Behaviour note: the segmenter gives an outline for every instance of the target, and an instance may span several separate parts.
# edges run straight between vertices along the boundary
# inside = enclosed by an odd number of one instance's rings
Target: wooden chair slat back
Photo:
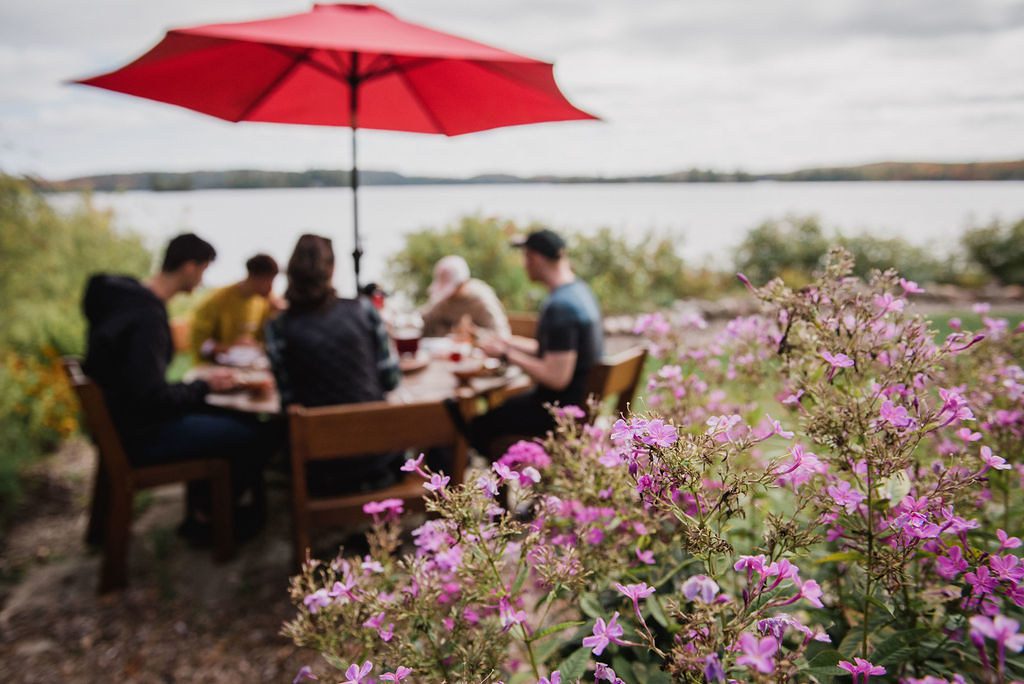
[[[116,481],[126,480],[130,475],[131,467],[119,435],[110,416],[101,388],[85,374],[78,359],[73,357],[64,357],[62,361],[65,372],[78,398],[89,431],[98,449],[100,462],[110,478]]]
[[[528,338],[535,338],[539,319],[538,315],[534,313],[524,312],[509,312],[507,315],[511,334]]]
[[[626,350],[614,356],[605,358],[592,369],[588,384],[588,394],[594,395],[601,401],[613,395],[619,395],[618,412],[624,414],[635,393],[645,364],[648,352],[645,346]]]
[[[445,408],[440,402],[394,405],[384,402],[368,403],[316,408],[289,407],[290,433],[293,457],[297,455],[306,460],[336,459],[410,448],[427,448],[453,445],[459,440],[459,436]]]

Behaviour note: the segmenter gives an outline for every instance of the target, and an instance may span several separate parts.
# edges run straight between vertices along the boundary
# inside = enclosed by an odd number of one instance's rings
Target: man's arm
[[[166,368],[163,355],[167,342],[160,328],[165,323],[156,317],[141,321],[134,326],[123,362],[125,390],[140,404],[148,406],[157,413],[167,415],[203,405],[204,396],[210,391],[210,384],[202,380],[189,383],[168,383],[164,375]]]
[[[533,354],[522,351],[508,344],[506,353],[508,360],[521,368],[537,383],[555,391],[565,390],[569,385],[572,379],[578,356],[578,352],[574,350],[566,351],[549,351],[542,357],[538,357]]]

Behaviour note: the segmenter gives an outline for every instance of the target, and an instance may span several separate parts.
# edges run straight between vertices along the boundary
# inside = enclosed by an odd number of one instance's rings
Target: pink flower
[[[1021,542],[1020,538],[1008,536],[1006,532],[1002,529],[997,529],[996,535],[1000,543],[1000,550],[1017,548],[1021,546]]]
[[[300,682],[307,680],[318,680],[318,678],[311,670],[310,666],[303,666],[298,672],[293,680],[292,684],[300,684]]]
[[[821,356],[830,366],[827,378],[831,380],[839,369],[855,366],[853,359],[842,353],[831,354],[833,353],[824,350],[820,352]]]
[[[995,592],[999,586],[999,581],[991,573],[987,566],[980,566],[973,572],[965,573],[964,580],[972,586],[972,596],[981,596]]]
[[[559,417],[567,417],[579,420],[586,418],[586,413],[579,406],[573,405],[567,405],[556,409],[556,415]]]
[[[902,312],[906,304],[905,300],[895,297],[890,293],[886,293],[874,296],[874,305],[884,313],[895,312]]]
[[[1024,647],[1024,635],[1018,634],[1019,622],[998,614],[993,619],[980,615],[974,616],[969,620],[971,627],[970,632],[972,636],[979,635],[995,641],[1000,649],[1007,648],[1013,652],[1020,652]]]
[[[613,684],[624,684],[623,680],[617,676],[614,670],[603,663],[597,662],[594,674],[596,682],[602,680],[610,682]]]
[[[916,423],[905,407],[897,406],[890,400],[885,400],[882,405],[880,411],[880,417],[883,422],[887,422],[898,429],[912,428]]]
[[[385,514],[385,519],[394,519],[400,516],[404,511],[402,499],[390,498],[379,501],[370,502],[363,505],[363,512],[374,517],[376,520],[378,515]]]
[[[982,446],[980,452],[980,457],[987,466],[997,470],[1007,470],[1011,468],[1011,465],[1006,462],[1005,459],[992,453],[991,447],[986,446]]]
[[[752,667],[762,674],[772,674],[775,669],[775,661],[774,657],[778,650],[779,646],[778,640],[770,636],[759,640],[753,635],[749,633],[742,633],[738,639],[737,646],[744,653],[735,660],[738,666]]]
[[[824,608],[823,604],[820,599],[822,595],[822,590],[819,585],[815,580],[807,580],[800,585],[800,597],[806,600],[812,605],[818,608]]]
[[[1024,566],[1021,565],[1020,559],[1010,553],[1003,555],[993,555],[989,557],[989,565],[992,571],[999,579],[1010,582],[1015,585],[1019,583],[1024,577]]]
[[[945,579],[949,580],[953,579],[961,573],[968,569],[969,565],[963,557],[962,550],[958,545],[948,548],[946,556],[939,556],[936,560],[936,570],[939,575]]]
[[[669,447],[678,441],[678,432],[676,427],[665,423],[662,419],[654,419],[649,422],[647,426],[647,436],[641,439],[646,444],[665,448]]]
[[[499,481],[492,477],[485,475],[481,475],[477,480],[477,486],[490,497],[493,498],[497,496],[499,492]]]
[[[692,576],[685,581],[682,586],[682,591],[687,600],[692,601],[698,598],[704,603],[709,604],[713,602],[715,597],[719,591],[719,585],[712,579],[704,574]]]
[[[742,555],[734,565],[734,570],[738,572],[745,569],[749,578],[754,571],[759,574],[763,574],[765,570],[765,564],[767,561],[767,557],[763,555],[752,556],[748,555]]]
[[[854,684],[859,681],[868,682],[870,675],[880,675],[886,673],[886,669],[881,666],[877,666],[862,658],[854,658],[855,664],[853,664],[848,661],[839,661],[837,665],[839,668],[849,671],[853,677]],[[859,678],[863,676],[862,680]]]
[[[784,429],[780,422],[774,419],[769,415],[766,414],[765,419],[771,431],[768,436],[776,435],[781,437],[784,439],[792,439],[794,435],[793,431],[788,431]]]
[[[866,497],[858,491],[852,489],[850,483],[846,481],[839,481],[838,485],[831,485],[827,487],[826,491],[836,504],[844,508],[847,513],[851,514],[855,512],[858,506]]]
[[[507,597],[502,597],[499,602],[499,610],[500,622],[503,628],[503,631],[507,631],[515,625],[522,624],[526,621],[527,617],[525,611],[521,610],[516,611],[509,601]]]
[[[638,547],[635,552],[637,557],[640,562],[649,565],[654,565],[656,561],[653,551],[647,550],[642,550]]]
[[[429,491],[441,493],[443,496],[445,488],[450,481],[450,477],[437,474],[431,475],[431,477],[429,482],[424,483],[423,487]]]
[[[642,582],[638,584],[623,585],[618,583],[614,585],[617,590],[624,595],[632,600],[635,613],[640,616],[639,606],[638,601],[644,599],[655,593],[655,589]]]
[[[956,434],[961,439],[966,442],[974,442],[982,439],[981,433],[972,431],[971,429],[965,427],[959,429]]]
[[[425,454],[421,452],[416,459],[407,459],[400,469],[402,472],[416,472],[422,477],[427,478],[428,476],[422,468],[422,465],[425,458]]]
[[[355,664],[351,664],[346,671],[345,675],[346,679],[342,684],[363,684],[374,666],[370,661],[366,661],[360,666]]]
[[[617,622],[619,615],[617,610],[606,624],[603,618],[596,618],[592,636],[586,637],[582,640],[582,645],[586,647],[591,648],[594,655],[601,655],[606,647],[611,643],[620,644],[624,644],[620,637],[624,634],[624,630]]]
[[[399,666],[394,673],[388,672],[380,675],[380,681],[396,682],[400,682],[408,677],[413,671],[413,669],[403,666]]]
[[[899,283],[906,294],[917,294],[922,293],[926,290],[918,286],[916,282],[900,278]]]
[[[316,614],[322,608],[329,606],[332,602],[327,590],[323,588],[317,590],[303,599],[303,603],[311,614]]]

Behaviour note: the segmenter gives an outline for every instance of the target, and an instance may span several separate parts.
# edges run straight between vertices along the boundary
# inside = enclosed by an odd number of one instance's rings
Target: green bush
[[[592,287],[605,313],[624,313],[667,306],[679,298],[689,296],[707,296],[720,292],[732,279],[722,274],[703,269],[688,270],[672,240],[648,234],[635,242],[617,235],[611,229],[603,228],[593,235],[566,234],[574,271]],[[427,229],[408,235],[403,249],[392,259],[389,277],[392,286],[410,293],[416,302],[424,300],[435,262],[447,254],[458,254],[466,259],[474,276],[490,284],[509,310],[535,310],[545,294],[542,288],[529,282],[523,266],[521,254],[509,245],[512,238],[540,226],[534,225],[519,225],[503,219],[469,216],[442,230]]]
[[[112,271],[138,275],[148,272],[151,256],[138,237],[120,235],[112,228],[112,216],[91,206],[88,200],[66,214],[54,211],[42,196],[18,179],[0,175],[0,322],[0,447],[0,528],[16,502],[19,489],[18,473],[25,464],[49,451],[77,429],[77,404],[60,366],[60,354],[80,353],[84,350],[85,322],[79,308],[83,289],[88,276],[97,271]]]
[[[23,181],[0,175],[0,318],[5,324],[0,330],[0,348],[13,349],[25,354],[36,354],[46,347],[52,347],[61,353],[80,353],[83,349],[85,323],[80,311],[80,300],[87,277],[97,271],[110,271],[140,276],[148,272],[152,258],[139,237],[121,235],[114,230],[112,214],[94,208],[86,198],[80,206],[65,214],[54,211],[40,194],[35,192]]]
[[[962,237],[962,244],[970,259],[978,265],[989,275],[1004,284],[1024,285],[1024,218],[1012,224],[994,221],[986,226],[970,229]]]
[[[543,294],[542,289],[531,285],[523,268],[521,254],[508,243],[522,230],[513,222],[491,217],[465,216],[458,223],[439,230],[428,228],[407,235],[404,247],[392,258],[388,275],[390,283],[394,288],[408,293],[416,302],[425,300],[435,264],[441,258],[450,254],[458,254],[465,258],[474,276],[490,284],[509,310],[527,311],[535,309]]]
[[[808,283],[831,246],[840,245],[850,251],[856,259],[855,275],[864,278],[873,270],[897,269],[906,278],[921,282],[959,282],[965,277],[962,268],[953,257],[938,258],[925,248],[912,244],[901,238],[884,238],[867,234],[847,235],[827,233],[816,216],[790,216],[780,221],[770,219],[749,232],[737,250],[735,260],[736,268],[758,285],[780,275],[789,285],[798,286]]]

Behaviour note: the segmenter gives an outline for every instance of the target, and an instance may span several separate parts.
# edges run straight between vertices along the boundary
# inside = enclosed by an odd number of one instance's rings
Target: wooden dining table
[[[397,405],[444,400],[448,398],[467,399],[486,397],[501,390],[512,391],[524,390],[531,385],[530,378],[517,367],[511,366],[499,374],[474,377],[464,381],[457,376],[455,371],[466,368],[467,362],[434,357],[420,359],[426,363],[412,364],[407,362],[400,365],[411,369],[403,372],[400,384],[386,395],[386,401]],[[264,391],[242,390],[224,393],[210,392],[205,399],[208,404],[226,410],[258,414],[276,414],[282,412],[281,400],[271,371],[266,368],[241,368],[235,369],[243,383],[264,386]],[[185,376],[186,381],[201,379],[215,369],[225,368],[215,364],[201,364],[190,369]]]

